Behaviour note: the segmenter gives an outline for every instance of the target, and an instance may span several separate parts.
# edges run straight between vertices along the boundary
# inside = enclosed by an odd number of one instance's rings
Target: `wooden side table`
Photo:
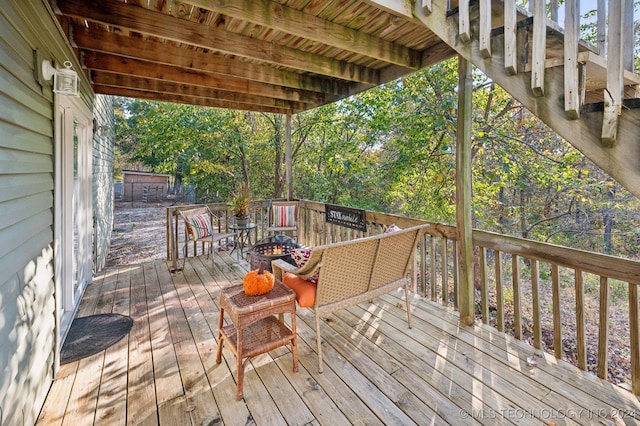
[[[291,345],[293,360],[293,371],[298,372],[295,292],[276,279],[273,290],[266,294],[258,296],[249,296],[244,293],[243,284],[235,285],[221,290],[220,297],[219,329],[216,362],[221,364],[223,343],[226,342],[228,346],[235,355],[237,363],[237,400],[243,399],[243,388],[244,368],[251,357],[268,352],[280,346]],[[285,313],[289,313],[291,317],[291,329],[284,323],[283,318]],[[223,321],[225,310],[231,319],[231,324],[223,327]]]

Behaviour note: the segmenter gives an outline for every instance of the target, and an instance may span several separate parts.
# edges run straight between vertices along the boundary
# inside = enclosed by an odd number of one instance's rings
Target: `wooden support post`
[[[472,229],[472,181],[471,172],[472,148],[471,132],[472,122],[472,85],[471,64],[460,55],[458,69],[459,78],[458,99],[457,135],[456,158],[456,215],[459,280],[459,309],[461,322],[468,325],[473,324],[475,317],[474,307],[473,252]]]
[[[544,96],[544,81],[546,50],[546,31],[547,27],[546,8],[546,2],[540,0],[534,2],[534,8],[533,37],[532,60],[531,89],[535,96]]]
[[[565,6],[564,60],[565,111],[569,119],[579,119],[580,110],[580,104],[579,95],[580,83],[579,79],[577,58],[578,52],[579,24],[579,0],[567,0]]]
[[[505,58],[505,68],[508,74],[513,75],[517,74],[517,65],[518,61],[517,52],[517,10],[515,0],[505,0],[504,5],[504,28]]]
[[[287,200],[293,200],[293,189],[292,166],[292,136],[291,127],[292,115],[290,110],[286,114],[285,137],[285,157],[286,169],[287,191]]]

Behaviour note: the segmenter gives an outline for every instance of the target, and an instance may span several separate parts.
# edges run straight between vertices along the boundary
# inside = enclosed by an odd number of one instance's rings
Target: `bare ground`
[[[169,202],[148,204],[120,202],[116,204],[110,252],[107,259],[107,266],[113,266],[138,264],[166,258],[166,208],[173,204]],[[630,387],[630,359],[628,303],[623,290],[618,295],[614,294],[610,303],[608,359],[608,381]],[[575,311],[575,295],[571,286],[566,286],[561,290],[562,343],[564,360],[576,365],[577,361]],[[598,335],[597,313],[599,309],[598,295],[590,293],[588,288],[585,297],[586,328],[585,335],[586,341],[588,370],[595,374],[597,357]],[[553,354],[553,322],[550,286],[541,286],[540,290],[543,349]],[[532,332],[532,325],[528,318],[532,318],[532,310],[526,301],[531,299],[530,283],[521,279],[522,293],[523,340],[533,345]],[[505,331],[513,335],[513,308],[507,296],[505,306]],[[490,296],[490,324],[496,326],[495,291]]]
[[[106,266],[115,266],[137,264],[158,260],[166,258],[166,209],[172,203],[156,203],[150,204],[117,202],[114,214],[114,225],[112,233],[110,252],[107,258]]]

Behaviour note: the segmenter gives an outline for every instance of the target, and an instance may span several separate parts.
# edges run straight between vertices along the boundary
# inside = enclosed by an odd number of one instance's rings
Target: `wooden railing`
[[[576,348],[576,365],[583,370],[594,369],[599,378],[606,379],[608,374],[608,357],[610,322],[610,301],[613,285],[619,298],[628,300],[628,325],[630,334],[628,342],[631,389],[634,394],[640,395],[640,341],[638,287],[640,280],[640,262],[482,231],[474,229],[473,236],[476,288],[476,318],[483,323],[512,334],[515,338],[532,342],[534,348],[552,347],[555,357],[563,359],[563,341],[574,340]],[[458,275],[457,232],[455,227],[397,215],[366,211],[366,232],[358,231],[325,222],[325,204],[302,199],[298,235],[299,242],[309,247],[379,234],[393,223],[402,228],[424,223],[431,223],[418,247],[413,268],[413,291],[435,302],[457,309],[459,288]],[[259,225],[253,236],[253,242],[265,236],[268,201],[254,202],[251,219]],[[167,209],[167,235],[180,233],[175,211],[191,206],[180,206]],[[598,325],[597,349],[588,350],[587,334],[587,321]],[[599,305],[595,311],[588,311],[585,302],[585,292],[598,293]],[[209,204],[211,209],[228,223],[230,219],[227,204]],[[572,309],[567,312],[561,309],[566,300],[573,300]],[[569,334],[568,327],[562,328],[565,323],[575,323],[575,334]],[[552,341],[543,342],[543,332],[552,336]],[[167,255],[171,259],[172,252],[168,244]],[[545,298],[546,293],[550,293],[550,301]],[[588,361],[595,358],[595,366]]]
[[[189,246],[187,246],[187,252],[183,254],[181,249],[184,245],[185,232],[184,226],[177,211],[186,210],[199,206],[197,205],[180,205],[166,208],[166,250],[167,260],[173,263],[172,269],[177,270],[177,260],[184,255],[189,256]],[[266,236],[267,213],[269,204],[269,200],[261,200],[252,202],[250,210],[250,221],[257,224],[257,227],[251,231],[250,238],[253,243]],[[230,211],[230,207],[228,203],[211,203],[207,205],[213,214],[217,216],[219,220],[219,231],[230,232],[229,226],[233,223],[234,218]],[[197,246],[194,242],[193,247],[193,254],[198,255]]]
[[[604,100],[604,115],[601,138],[602,145],[609,146],[615,142],[617,135],[618,117],[624,111],[623,99],[638,97],[637,90],[638,79],[634,72],[634,1],[598,1],[594,22],[581,21],[584,12],[579,10],[580,1],[576,0],[557,1],[531,0],[524,2],[513,0],[480,0],[476,2],[460,0],[456,9],[448,11],[458,15],[458,37],[464,44],[476,40],[482,58],[489,58],[496,53],[491,48],[504,50],[498,55],[504,58],[504,69],[507,74],[514,75],[523,72],[531,72],[530,90],[536,96],[544,96],[546,69],[564,66],[564,109],[568,119],[579,119],[583,105]],[[581,39],[580,26],[594,28],[595,36],[591,44]],[[432,1],[424,2],[426,13],[430,14]],[[496,37],[503,38],[504,43],[492,43]],[[502,25],[495,28],[497,16]],[[526,3],[527,11],[517,6]]]

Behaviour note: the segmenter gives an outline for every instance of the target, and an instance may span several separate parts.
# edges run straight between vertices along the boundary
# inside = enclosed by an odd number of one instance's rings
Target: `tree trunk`
[[[522,189],[520,189],[520,203],[519,207],[520,219],[520,225],[522,238],[528,238],[528,234],[526,218],[526,200],[525,191]]]
[[[610,254],[612,249],[612,231],[614,215],[613,209],[608,206],[613,205],[614,199],[614,195],[612,190],[610,187],[606,187],[606,194],[610,201],[609,205],[603,209],[603,223],[604,227],[603,246],[603,254]]]
[[[275,114],[273,122],[274,130],[274,146],[275,150],[274,173],[274,198],[282,198],[284,186],[284,178],[282,174],[282,168],[284,152],[283,153],[282,120],[282,116],[279,114]]]

